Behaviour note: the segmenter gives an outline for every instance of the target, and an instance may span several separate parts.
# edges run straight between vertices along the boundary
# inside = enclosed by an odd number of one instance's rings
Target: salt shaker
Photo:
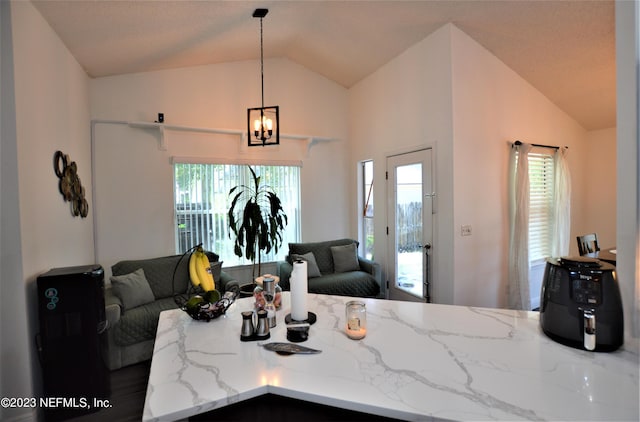
[[[252,339],[254,334],[253,313],[252,311],[245,311],[241,313],[242,315],[241,341],[248,341]]]

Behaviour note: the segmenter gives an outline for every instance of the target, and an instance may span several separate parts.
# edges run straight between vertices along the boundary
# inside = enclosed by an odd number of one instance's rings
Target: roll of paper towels
[[[304,321],[308,319],[307,298],[308,285],[307,272],[307,262],[302,260],[298,260],[293,262],[293,270],[290,279],[291,303],[291,319],[298,321]]]

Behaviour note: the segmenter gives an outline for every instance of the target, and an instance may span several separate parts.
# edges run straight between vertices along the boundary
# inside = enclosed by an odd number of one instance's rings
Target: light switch
[[[472,229],[471,225],[462,225],[461,228],[461,236],[470,236],[472,233]]]

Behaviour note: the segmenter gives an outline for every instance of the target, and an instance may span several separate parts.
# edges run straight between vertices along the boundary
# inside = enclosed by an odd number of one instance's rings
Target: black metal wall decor
[[[56,151],[53,160],[54,171],[59,180],[59,190],[66,202],[70,202],[72,215],[76,217],[79,216],[83,218],[87,217],[88,213],[88,203],[85,197],[85,190],[81,183],[77,173],[77,165],[74,161],[70,161],[69,156],[60,151]]]

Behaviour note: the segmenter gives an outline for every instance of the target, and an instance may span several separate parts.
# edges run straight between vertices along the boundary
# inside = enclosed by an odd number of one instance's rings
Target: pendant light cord
[[[260,41],[261,63],[261,105],[264,110],[264,72],[263,67],[264,69],[263,58],[263,26],[262,21],[263,23],[263,18],[260,18]]]

